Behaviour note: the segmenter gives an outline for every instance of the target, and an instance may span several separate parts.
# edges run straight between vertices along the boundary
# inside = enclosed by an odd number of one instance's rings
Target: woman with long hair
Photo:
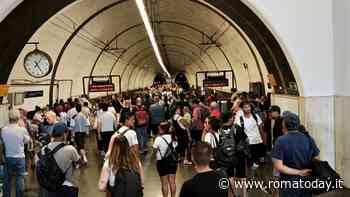
[[[106,192],[106,191],[110,193],[112,197],[141,197],[144,183],[143,167],[136,152],[129,148],[128,140],[122,135],[120,135],[115,138],[109,158],[106,160],[102,169],[98,186],[100,191]]]
[[[161,122],[159,126],[159,134],[156,138],[154,142],[153,147],[156,152],[157,166],[157,170],[160,177],[163,197],[168,197],[169,189],[170,188],[171,197],[175,197],[176,191],[176,182],[177,161],[169,161],[165,159],[165,155],[167,155],[167,151],[174,151],[174,154],[177,154],[175,150],[177,143],[174,135],[172,135],[169,122]]]
[[[219,134],[218,132],[221,126],[221,120],[217,118],[213,117],[209,117],[207,125],[208,129],[204,137],[204,142],[208,143],[214,151],[213,153],[214,153],[210,163],[210,167],[213,169],[215,169],[217,168],[217,164],[215,160],[215,151],[219,146],[219,140],[220,142]]]
[[[211,131],[211,128],[209,122],[210,124],[211,118],[212,117],[206,117],[204,122],[204,126],[201,138],[201,141],[205,141],[205,137],[207,133]]]

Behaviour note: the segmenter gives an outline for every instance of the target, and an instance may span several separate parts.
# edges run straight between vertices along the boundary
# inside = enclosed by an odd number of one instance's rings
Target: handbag
[[[330,188],[324,187],[320,187],[312,188],[311,191],[313,195],[317,195],[325,193],[336,190],[341,188],[341,185],[338,184],[340,184],[342,179],[341,178],[339,174],[331,167],[327,161],[315,160],[313,160],[311,166],[310,166],[312,171],[310,176],[309,179],[311,181],[316,181],[331,184]],[[300,131],[307,137],[308,137],[310,143],[310,147],[312,145],[311,136],[305,131]]]
[[[316,160],[312,162],[312,164],[311,168],[312,168],[311,178],[314,182],[315,180],[322,181],[327,184],[331,183],[331,187],[330,188],[324,187],[325,188],[320,187],[312,188],[312,194],[317,195],[325,193],[336,190],[341,188],[341,185],[338,184],[340,184],[342,179],[341,178],[337,172],[331,167],[327,161],[324,161]]]

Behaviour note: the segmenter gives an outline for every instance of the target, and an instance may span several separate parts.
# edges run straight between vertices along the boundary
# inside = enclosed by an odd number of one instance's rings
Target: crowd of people
[[[236,180],[245,181],[252,176],[252,172],[272,160],[274,167],[273,175],[284,181],[307,176],[310,172],[308,167],[312,159],[318,159],[319,151],[313,140],[310,147],[308,137],[300,131],[304,131],[296,114],[287,111],[282,116],[280,107],[270,104],[268,96],[259,98],[253,93],[235,93],[225,105],[218,100],[214,92],[204,93],[195,89],[183,89],[175,85],[159,85],[131,95],[116,95],[109,97],[89,100],[84,97],[59,101],[51,107],[36,107],[34,111],[27,112],[23,110],[11,109],[9,113],[10,124],[3,128],[1,136],[5,151],[4,185],[3,190],[5,197],[11,197],[11,176],[16,175],[16,197],[24,197],[24,176],[30,166],[35,167],[38,181],[41,187],[40,195],[44,197],[78,196],[79,188],[73,177],[74,171],[79,168],[88,168],[88,158],[85,146],[87,137],[91,134],[96,136],[97,147],[102,165],[101,173],[97,188],[108,196],[138,197],[143,195],[145,180],[143,168],[143,158],[149,154],[155,154],[157,171],[160,178],[161,185],[160,189],[164,197],[175,197],[177,189],[176,178],[178,164],[193,166],[197,174],[181,186],[180,197],[231,196],[248,196],[247,187],[238,189],[234,185]],[[312,196],[303,190],[284,189],[279,191],[272,191],[274,196]],[[221,178],[228,178],[231,186],[224,189],[220,188],[218,183]]]

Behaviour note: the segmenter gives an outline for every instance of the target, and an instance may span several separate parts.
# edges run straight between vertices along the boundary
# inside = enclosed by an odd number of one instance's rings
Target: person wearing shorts
[[[89,131],[89,123],[88,119],[84,113],[82,113],[82,107],[80,104],[76,104],[76,109],[78,113],[75,117],[73,122],[75,123],[72,126],[73,129],[72,129],[74,136],[74,140],[77,147],[77,149],[80,154],[84,164],[87,164],[87,158],[85,148],[85,142],[86,136]]]
[[[156,166],[158,173],[160,177],[162,187],[162,191],[163,197],[167,197],[169,192],[169,188],[170,188],[170,192],[172,197],[175,197],[176,191],[176,176],[177,166],[173,166],[166,161],[163,158],[170,144],[175,148],[177,145],[177,143],[172,135],[170,131],[170,126],[169,122],[162,122],[159,126],[159,136],[156,137],[154,142],[153,147],[156,152],[156,160],[157,158]]]
[[[101,139],[103,152],[106,153],[107,153],[111,138],[115,132],[116,118],[112,112],[108,111],[108,105],[104,103],[101,104],[102,112],[98,118],[97,127],[98,138]]]
[[[235,182],[240,181],[246,181],[247,175],[247,156],[248,158],[247,152],[249,152],[249,148],[247,140],[247,136],[245,133],[243,128],[239,125],[235,123],[236,114],[231,112],[222,112],[221,116],[222,124],[222,128],[219,130],[220,136],[229,135],[232,131],[234,136],[236,146],[244,143],[246,144],[245,149],[242,150],[240,149],[236,151],[236,155],[237,163],[227,168],[226,173],[230,180],[232,188],[231,192],[238,193],[243,193],[239,196],[247,197],[247,188],[239,188],[239,184],[234,186]]]

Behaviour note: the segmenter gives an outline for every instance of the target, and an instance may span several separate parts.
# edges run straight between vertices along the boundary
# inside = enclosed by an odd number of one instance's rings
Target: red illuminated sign
[[[225,87],[229,85],[229,83],[228,79],[207,79],[203,80],[203,86],[206,87]]]
[[[98,84],[92,84],[87,88],[89,88],[89,92],[111,92],[115,91],[115,87],[114,84],[103,84],[105,85],[101,84],[102,85]]]

